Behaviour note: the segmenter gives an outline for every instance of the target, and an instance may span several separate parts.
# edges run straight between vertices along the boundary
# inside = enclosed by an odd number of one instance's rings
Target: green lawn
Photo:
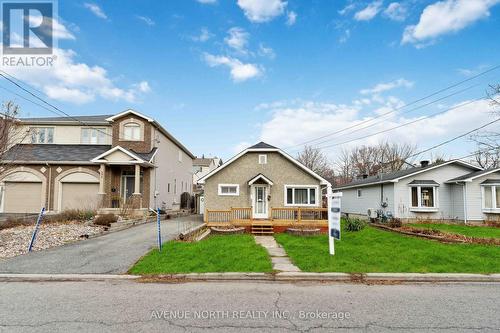
[[[199,242],[189,243],[185,242],[171,241],[164,243],[161,252],[156,249],[151,251],[134,265],[128,272],[135,274],[189,273],[220,272],[271,272],[272,270],[270,259],[265,249],[256,243],[251,235],[245,234],[243,235],[225,235],[223,236],[215,235]]]
[[[409,225],[417,228],[436,229],[441,231],[455,234],[459,234],[471,237],[486,238],[500,238],[500,228],[491,227],[473,226],[444,224],[438,224],[427,223],[423,224],[409,224]]]
[[[341,241],[335,241],[335,256],[330,256],[328,250],[328,240],[326,235],[307,237],[294,236],[287,234],[276,234],[275,238],[284,248],[294,263],[303,271],[318,272],[345,272],[356,273],[379,272],[409,272],[426,273],[430,272],[451,273],[500,273],[500,247],[474,244],[446,244],[435,241],[407,236],[366,226],[361,232],[349,232],[343,231]]]

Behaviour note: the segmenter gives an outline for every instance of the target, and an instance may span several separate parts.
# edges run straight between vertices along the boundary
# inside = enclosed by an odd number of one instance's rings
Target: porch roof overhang
[[[258,174],[258,175],[254,177],[250,180],[248,181],[248,185],[251,185],[255,183],[256,181],[261,180],[265,181],[268,184],[272,186],[273,185],[274,185],[272,181],[268,178],[266,177],[262,174]]]
[[[424,185],[430,186],[434,186],[438,187],[439,185],[440,184],[433,180],[414,180],[407,184],[410,186],[426,186]]]
[[[147,160],[130,150],[120,146],[115,146],[102,154],[91,160],[91,162],[100,164],[113,165],[140,165],[146,167],[152,167],[155,165],[151,162],[156,154],[157,150],[155,150],[150,159]],[[117,152],[121,153],[118,158],[110,159],[106,159]]]

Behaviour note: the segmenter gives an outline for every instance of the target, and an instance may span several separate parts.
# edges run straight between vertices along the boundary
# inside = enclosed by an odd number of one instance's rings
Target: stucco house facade
[[[27,133],[19,142],[15,143],[3,157],[0,173],[0,213],[36,213],[44,206],[48,212],[58,212],[68,209],[98,209],[102,211],[117,212],[127,209],[139,214],[151,208],[178,209],[182,192],[192,193],[192,163],[194,155],[155,120],[131,109],[114,115],[67,117],[30,118],[20,119],[16,122],[19,130]]]
[[[251,227],[255,230],[257,227],[268,226],[271,233],[281,227],[302,222],[306,222],[323,227],[327,227],[326,214],[326,208],[322,208],[322,193],[326,193],[326,187],[331,184],[280,149],[263,142],[261,142],[246,149],[203,177],[198,183],[204,185],[205,207],[205,221],[210,225],[225,225],[230,224]]]
[[[358,179],[346,185],[335,187],[334,192],[343,192],[342,203],[342,213],[354,216],[368,217],[368,210],[381,211],[407,222],[422,220],[451,221],[462,222],[479,222],[487,220],[496,220],[500,211],[500,192],[498,196],[498,210],[496,206],[496,185],[500,183],[500,169],[486,170],[463,161],[457,160],[453,160],[436,164],[428,164],[424,160],[420,166],[385,174]]]

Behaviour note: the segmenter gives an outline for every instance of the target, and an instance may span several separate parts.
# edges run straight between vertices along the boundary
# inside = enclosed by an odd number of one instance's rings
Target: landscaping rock
[[[232,228],[225,228],[211,227],[212,233],[215,234],[241,234],[245,233],[245,229],[246,230],[244,227]]]
[[[43,224],[40,226],[35,243],[33,247],[33,251],[37,251],[53,247],[62,245],[66,243],[86,239],[92,236],[103,232],[103,228],[98,226],[88,225],[84,223],[72,222],[71,223]],[[20,226],[3,230],[0,230],[0,258],[8,258],[27,253],[29,243],[31,239],[34,228],[33,226]]]

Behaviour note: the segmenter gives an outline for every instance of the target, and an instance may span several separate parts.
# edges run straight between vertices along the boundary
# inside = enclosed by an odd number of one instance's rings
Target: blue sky
[[[196,154],[211,154],[227,158],[240,149],[261,140],[286,148],[331,133],[386,112],[499,64],[500,0],[388,1],[367,1],[227,0],[123,1],[59,1],[57,65],[50,69],[2,68],[45,92],[54,103],[72,115],[116,113],[130,107],[157,119]],[[382,140],[412,142],[424,148],[452,137],[493,119],[487,101],[477,101],[403,128],[350,144],[372,144]],[[499,82],[499,69],[446,93],[478,84],[465,92],[407,114],[402,114],[408,107],[387,117],[385,122],[356,133],[346,132],[318,146],[330,145],[407,122],[483,96],[488,84]],[[439,150],[450,157],[466,154],[474,148],[466,139]],[[51,116],[49,112],[17,98],[25,116]],[[325,148],[332,161],[342,146]],[[2,90],[2,99],[14,98]]]

